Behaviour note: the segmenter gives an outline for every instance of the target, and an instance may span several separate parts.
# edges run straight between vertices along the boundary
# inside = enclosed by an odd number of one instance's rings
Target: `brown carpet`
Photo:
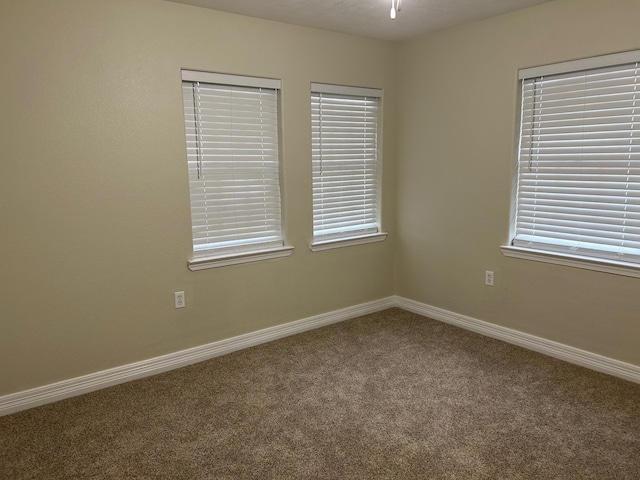
[[[392,309],[266,344],[178,370],[0,418],[0,479],[599,479],[640,479],[640,385],[613,378],[397,309]]]

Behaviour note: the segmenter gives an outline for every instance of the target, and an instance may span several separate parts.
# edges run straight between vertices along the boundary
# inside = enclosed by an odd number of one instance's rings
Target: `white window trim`
[[[503,255],[510,258],[515,258],[583,269],[636,278],[640,278],[640,264],[609,259],[583,256],[511,245],[503,245],[499,247]],[[518,80],[539,76],[569,73],[574,71],[585,70],[636,62],[640,62],[640,50],[630,51],[598,56],[527,68],[519,69],[518,74]],[[509,237],[511,242],[515,234],[515,212],[517,208],[517,187],[512,188],[512,210]],[[514,185],[518,185],[518,156],[516,156],[516,166],[514,170]],[[518,143],[520,135],[518,132]]]
[[[534,261],[590,270],[595,271],[631,277],[640,278],[640,266],[630,263],[604,260],[587,257],[531,249],[527,248],[508,245],[503,245],[500,248],[504,256],[514,258]]]
[[[293,253],[294,247],[285,244],[284,233],[284,226],[281,222],[280,230],[282,245],[271,246],[263,245],[257,249],[224,250],[214,255],[199,254],[193,250],[193,257],[187,261],[188,270],[195,271],[231,265],[288,257]],[[281,90],[281,81],[277,79],[198,71],[183,69],[181,75],[183,81],[198,82],[217,84]]]
[[[188,268],[192,271],[196,271],[226,266],[247,263],[279,258],[288,257],[293,253],[294,246],[284,246],[271,249],[245,252],[209,257],[194,258],[188,261]]]
[[[388,234],[385,232],[381,232],[373,234],[347,238],[319,241],[311,243],[309,248],[313,252],[321,251],[339,248],[366,244],[380,242],[386,239]]]

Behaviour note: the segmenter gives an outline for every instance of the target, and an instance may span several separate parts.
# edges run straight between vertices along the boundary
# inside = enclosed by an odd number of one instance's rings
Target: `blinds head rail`
[[[596,68],[640,62],[640,50],[631,51],[592,57],[576,60],[521,69],[518,71],[520,80],[533,78],[548,75],[569,73],[575,71],[587,70]]]
[[[281,80],[277,79],[227,74],[197,71],[182,69],[182,81],[198,82],[234,86],[241,86],[259,88],[267,88],[277,90],[281,90]]]

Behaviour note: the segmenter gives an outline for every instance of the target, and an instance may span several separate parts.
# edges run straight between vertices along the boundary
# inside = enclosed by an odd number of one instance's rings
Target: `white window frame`
[[[500,247],[505,256],[568,266],[640,278],[640,236],[637,232],[640,220],[640,133],[640,51],[632,51],[519,70],[519,78],[523,82],[520,130],[510,235],[510,244]],[[616,79],[633,78],[631,82],[613,91],[610,85],[606,93],[607,106],[584,107],[584,124],[580,123],[578,113],[572,113],[577,119],[559,135],[555,129],[548,135],[551,130],[547,125],[556,128],[559,116],[551,117],[552,95],[547,93],[542,97],[540,89],[552,82],[573,82],[572,77],[584,75],[584,91],[593,87],[594,78],[604,78],[603,74],[616,69]],[[570,187],[576,192],[573,197],[561,197],[571,201],[569,216],[561,205],[548,206],[546,199],[549,192],[561,190],[563,196]],[[621,144],[625,149],[625,173],[614,178],[609,160],[621,157]],[[622,228],[622,233],[610,233],[623,239],[616,247],[604,245],[610,240],[589,240]],[[610,205],[616,205],[612,215],[597,215],[586,210],[600,210],[605,194]],[[572,237],[575,232],[587,240],[580,241],[563,238],[565,228]],[[576,221],[590,225],[587,234],[576,228]],[[574,110],[564,101],[562,114]],[[556,170],[548,172],[549,160],[557,165]],[[607,168],[610,176],[604,176],[595,171]],[[567,145],[567,132],[571,132],[573,145]],[[537,170],[535,175],[524,170],[526,161],[530,165],[529,172]],[[559,233],[554,233],[556,218],[561,218],[557,228]],[[630,112],[624,118],[620,112],[623,108]],[[624,131],[625,137],[609,130]],[[533,92],[533,96],[526,98],[525,91]],[[617,102],[623,95],[627,104]],[[576,152],[575,144],[580,145],[582,152]],[[574,208],[575,202],[580,202],[578,210]],[[619,73],[623,68],[631,73]],[[606,120],[601,120],[599,115],[606,115]],[[582,130],[578,133],[574,132],[578,126]],[[581,166],[573,168],[570,162]],[[591,104],[602,101],[597,98]],[[554,123],[542,123],[554,119]],[[519,222],[520,210],[523,220]],[[577,179],[585,184],[576,183]]]
[[[280,119],[279,92],[281,88],[281,80],[187,70],[182,70],[182,81],[192,226],[192,258],[188,260],[188,267],[191,271],[289,256],[294,247],[285,246],[283,236],[279,137]],[[246,201],[252,193],[257,201],[251,203]]]
[[[313,239],[310,245],[312,252],[382,241],[388,236],[381,228],[381,183],[382,107],[383,91],[378,89],[317,83],[311,83],[312,122],[312,152],[313,222]],[[329,138],[329,142],[336,142],[336,122],[329,120],[329,113],[323,119],[323,110],[341,108],[337,104],[348,101],[354,102],[355,113],[352,120],[360,123],[364,129],[374,126],[376,131],[367,136],[357,154],[361,156],[358,167],[362,176],[362,186],[353,186],[353,181],[347,176],[340,178],[340,170],[353,165],[354,159],[347,160],[344,149],[332,147],[323,147],[323,139]],[[330,176],[337,177],[346,195],[343,199],[332,193],[336,189],[330,185]],[[335,168],[323,170],[323,159],[326,166],[327,158],[338,156]],[[357,197],[362,199],[362,203],[351,208],[347,203]],[[361,114],[370,108],[374,115],[372,119]],[[355,215],[360,217],[354,221],[349,220]]]

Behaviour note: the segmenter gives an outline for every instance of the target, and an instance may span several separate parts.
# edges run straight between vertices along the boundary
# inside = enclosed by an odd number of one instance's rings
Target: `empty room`
[[[640,479],[640,0],[0,0],[0,159],[0,479]]]

